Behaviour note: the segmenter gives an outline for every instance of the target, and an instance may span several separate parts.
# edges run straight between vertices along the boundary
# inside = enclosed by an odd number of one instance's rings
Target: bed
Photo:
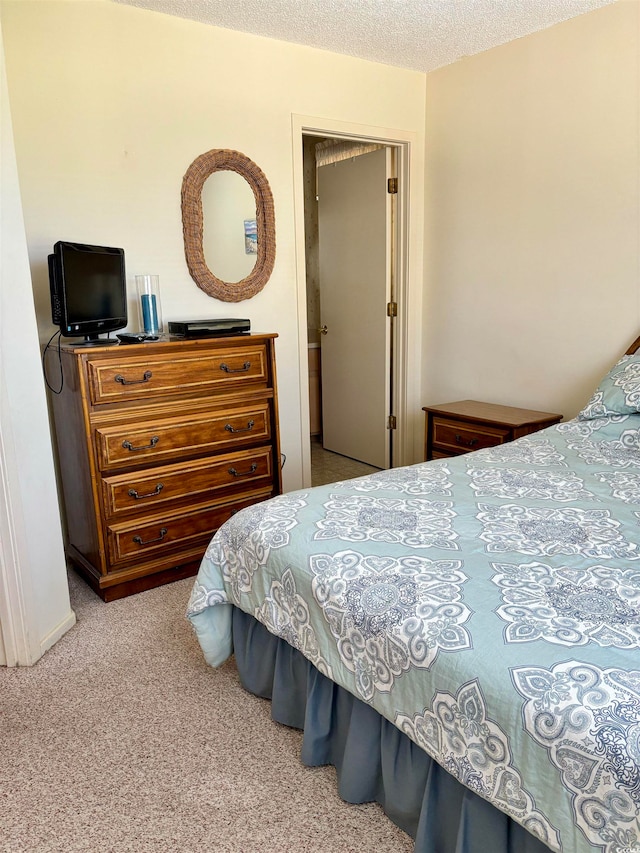
[[[505,445],[282,495],[241,511],[220,528],[209,545],[193,587],[187,613],[207,661],[216,668],[234,653],[243,686],[271,700],[274,720],[303,729],[302,761],[310,765],[335,764],[340,795],[349,802],[378,801],[392,820],[415,839],[415,853],[546,853],[550,851],[640,853],[640,337],[605,377],[578,417]]]

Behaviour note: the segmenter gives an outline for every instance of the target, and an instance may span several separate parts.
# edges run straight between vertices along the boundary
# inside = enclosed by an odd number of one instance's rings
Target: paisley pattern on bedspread
[[[474,680],[462,686],[456,695],[437,693],[431,706],[411,718],[400,714],[396,717],[395,724],[463,784],[484,798],[501,805],[502,810],[523,824],[533,834],[548,845],[559,843],[558,834],[542,813],[537,810],[535,802],[524,786],[521,775],[513,764],[508,735],[492,720],[488,718],[483,694],[478,682]]]
[[[526,730],[548,753],[564,787],[571,792],[575,822],[593,845],[616,852],[637,850],[640,842],[638,830],[638,810],[640,806],[640,671],[605,670],[576,661],[569,661],[549,669],[530,667],[514,669],[513,676],[516,688],[525,699],[524,713]]]
[[[390,558],[367,555],[354,551],[343,551],[334,555],[326,554],[312,555],[310,564],[313,574],[312,591],[336,640],[336,648],[344,665],[355,674],[355,687],[360,698],[371,701],[376,691],[389,692],[397,678],[410,669],[429,668],[440,649],[454,651],[470,647],[470,637],[463,625],[471,615],[469,609],[461,603],[461,586],[467,577],[459,571],[460,561],[434,561],[421,557]]]
[[[268,594],[256,613],[256,618],[273,634],[280,637],[302,653],[322,674],[332,678],[332,667],[322,656],[319,650],[317,638],[311,623],[309,609],[303,597],[298,594],[295,583],[295,577],[288,567],[283,574],[281,582],[273,581]]]
[[[494,563],[494,582],[501,589],[503,604],[495,611],[508,625],[504,632],[505,642],[529,642],[540,639],[568,646],[583,645],[589,642],[621,648],[640,648],[640,569],[623,570],[601,565],[596,565],[581,569],[565,567],[555,568],[543,563],[534,563],[514,565]]]
[[[437,547],[450,550],[459,548],[457,537],[452,525],[455,514],[450,501],[432,501],[424,499],[404,500],[365,496],[333,496],[325,505],[325,514],[323,519],[317,522],[317,531],[314,538],[318,540],[333,539],[356,542],[369,541],[402,545],[409,549]]]
[[[210,544],[194,586],[188,614],[204,648],[209,650],[227,603],[241,608],[301,652],[322,672],[376,709],[463,783],[527,828],[554,852],[640,853],[640,413],[605,413],[599,399],[579,417],[502,446],[285,495],[241,511],[222,527]],[[633,390],[628,383],[608,393],[609,406],[624,391],[626,404],[634,404]]]

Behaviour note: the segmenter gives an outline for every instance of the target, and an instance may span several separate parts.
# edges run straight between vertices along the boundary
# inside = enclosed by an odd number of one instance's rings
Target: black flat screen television
[[[100,334],[114,332],[127,326],[127,305],[124,249],[60,241],[54,245],[53,254],[48,255],[52,318],[53,323],[58,326],[62,336],[84,338],[78,345],[97,345],[115,342],[99,337]]]

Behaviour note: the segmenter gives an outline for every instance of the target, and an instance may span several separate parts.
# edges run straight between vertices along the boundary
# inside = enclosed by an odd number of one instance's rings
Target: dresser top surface
[[[131,344],[122,344],[115,340],[109,344],[104,344],[96,346],[68,343],[61,343],[60,350],[79,356],[86,356],[92,358],[111,357],[115,354],[138,355],[146,352],[150,354],[170,350],[174,351],[187,348],[191,350],[234,347],[245,344],[250,344],[278,337],[278,333],[266,333],[262,334],[243,334],[227,336],[210,336],[199,338],[187,338],[165,337],[158,340]]]

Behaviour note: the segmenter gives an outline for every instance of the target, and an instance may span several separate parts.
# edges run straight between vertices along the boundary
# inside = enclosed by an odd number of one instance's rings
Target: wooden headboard
[[[632,354],[636,353],[637,350],[640,349],[640,337],[638,337],[632,344],[626,352],[625,354]]]

